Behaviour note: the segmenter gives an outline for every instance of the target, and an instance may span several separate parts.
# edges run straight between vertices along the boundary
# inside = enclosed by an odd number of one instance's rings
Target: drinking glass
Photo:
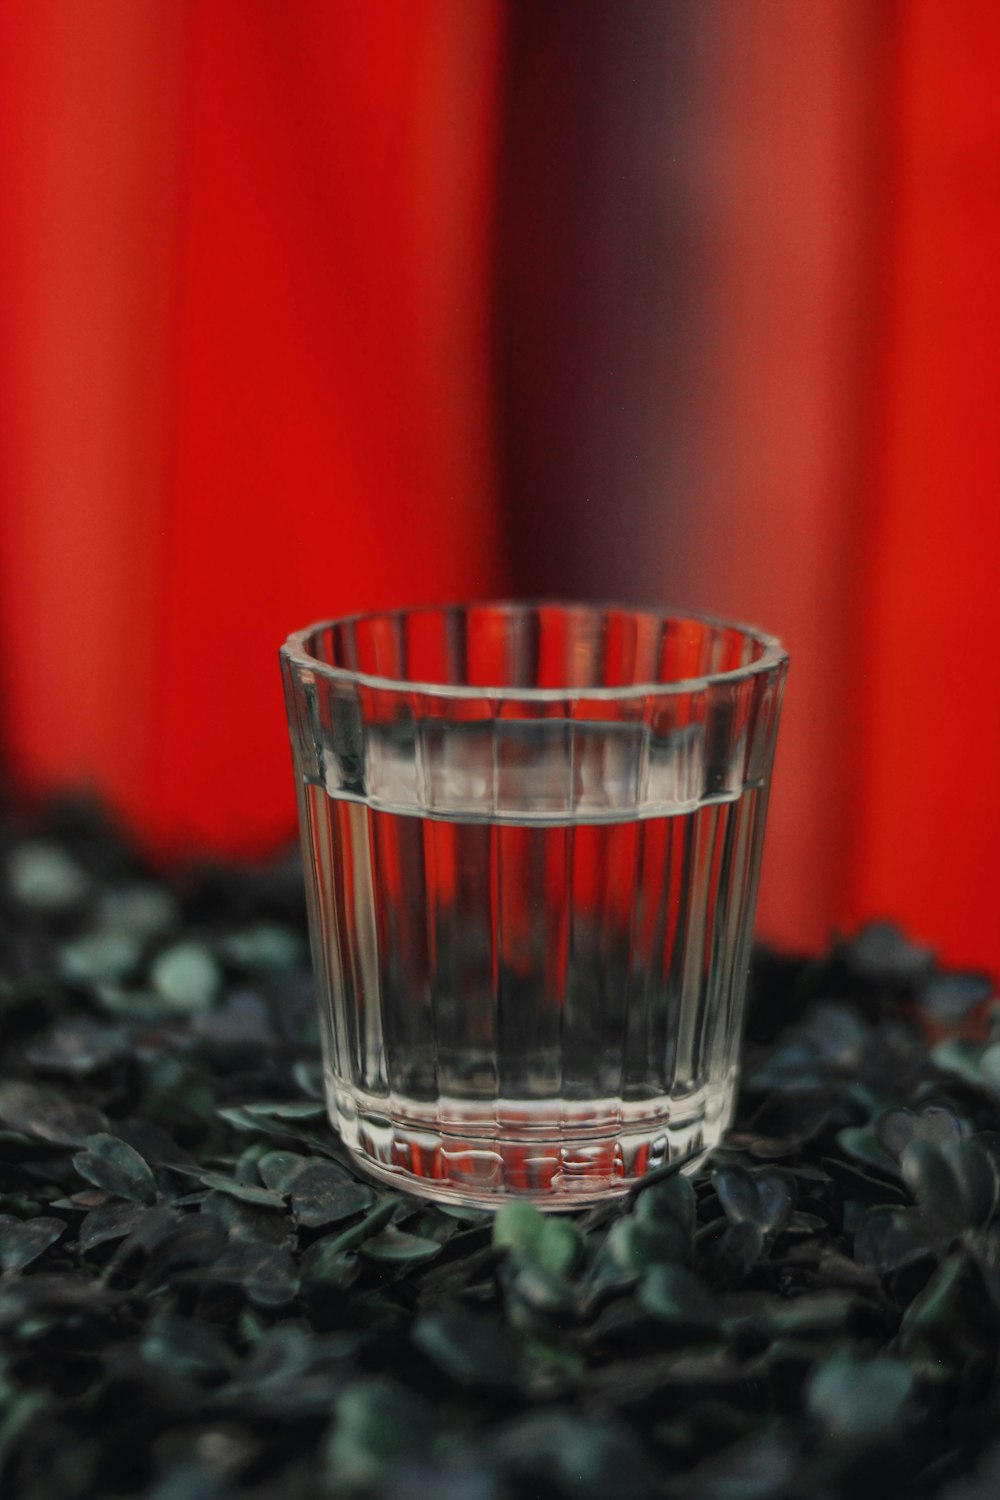
[[[567,1210],[626,1190],[650,1170],[675,1159],[692,1164],[721,1137],[733,1109],[751,936],[769,784],[787,657],[776,639],[754,628],[660,610],[586,604],[504,602],[407,609],[326,621],[291,635],[281,653],[298,797],[328,1104],[333,1125],[373,1175],[438,1200],[497,1207],[513,1196]]]

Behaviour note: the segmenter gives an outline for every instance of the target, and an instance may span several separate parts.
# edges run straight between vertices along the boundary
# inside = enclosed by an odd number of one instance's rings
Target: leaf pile
[[[0,826],[0,1491],[19,1500],[379,1500],[789,1500],[878,1494],[987,1500],[1000,1484],[1000,1031],[991,984],[980,975],[943,973],[896,929],[874,924],[812,963],[757,955],[739,1122],[728,1143],[692,1177],[661,1171],[630,1197],[577,1216],[544,1217],[522,1202],[490,1214],[435,1206],[370,1184],[354,1168],[324,1119],[299,872],[294,859],[263,869],[188,868],[169,880],[151,874],[106,823],[79,808],[58,808],[30,830]]]

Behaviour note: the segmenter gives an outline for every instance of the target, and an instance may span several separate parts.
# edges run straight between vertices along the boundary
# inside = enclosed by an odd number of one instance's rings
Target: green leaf
[[[253,974],[293,969],[301,957],[302,945],[297,935],[286,928],[273,923],[262,922],[238,930],[223,939],[219,949],[228,963]]]
[[[858,1446],[892,1442],[898,1424],[902,1421],[914,1390],[914,1376],[907,1363],[883,1354],[863,1363],[847,1353],[838,1353],[828,1358],[815,1369],[806,1383],[806,1404],[826,1438]]]
[[[184,941],[166,948],[154,959],[149,972],[150,983],[158,996],[173,1012],[187,1014],[207,1009],[214,999],[220,983],[220,976],[217,964],[207,949],[199,943]]]
[[[729,1223],[723,1220],[718,1220],[706,1227],[698,1236],[695,1268],[715,1286],[725,1288],[737,1286],[744,1281],[761,1256],[765,1246],[764,1234],[758,1224],[745,1220]]]
[[[883,1274],[917,1263],[934,1252],[920,1213],[915,1209],[901,1209],[893,1205],[878,1205],[866,1210],[855,1236],[854,1250],[855,1260],[861,1264],[874,1267]]]
[[[541,1214],[533,1206],[520,1202],[513,1202],[504,1206],[499,1212],[494,1223],[493,1242],[496,1248],[504,1249],[534,1264],[555,1276],[563,1276],[571,1272],[580,1258],[583,1242],[578,1228],[569,1220]]]
[[[173,925],[178,919],[178,906],[171,893],[161,886],[148,882],[134,882],[109,888],[101,895],[99,905],[99,921],[102,929],[125,933],[141,941],[156,936]]]
[[[284,1197],[282,1193],[263,1187],[241,1182],[222,1173],[210,1170],[200,1170],[196,1174],[203,1186],[214,1190],[248,1203],[267,1208],[283,1210],[285,1206]]]
[[[361,1254],[365,1257],[376,1261],[417,1264],[433,1259],[440,1254],[442,1246],[438,1241],[405,1232],[391,1225],[380,1233],[365,1240],[360,1247]]]
[[[216,1380],[230,1369],[233,1362],[229,1350],[208,1325],[192,1318],[161,1311],[152,1317],[143,1332],[138,1346],[143,1359],[182,1387],[191,1381],[197,1385]]]
[[[357,1280],[361,1267],[356,1252],[331,1248],[329,1241],[319,1240],[306,1251],[301,1261],[300,1272],[302,1284],[307,1293],[329,1288],[335,1290],[345,1290]]]
[[[646,1272],[636,1294],[640,1305],[660,1322],[674,1329],[689,1332],[711,1332],[719,1328],[720,1310],[718,1298],[712,1294],[701,1279],[684,1266],[665,1264],[654,1264]]]
[[[47,1144],[66,1147],[81,1146],[92,1135],[108,1129],[108,1118],[97,1108],[72,1102],[55,1090],[20,1081],[0,1081],[0,1121],[10,1129]]]
[[[766,1433],[729,1446],[721,1453],[714,1453],[694,1470],[690,1476],[692,1492],[701,1500],[788,1500],[788,1496],[806,1493],[795,1483],[795,1456],[789,1443]]]
[[[539,1314],[544,1318],[554,1317],[561,1318],[571,1316],[577,1306],[574,1286],[561,1276],[546,1269],[534,1261],[519,1260],[503,1269],[504,1282],[509,1292],[507,1307],[508,1321],[523,1326],[537,1321],[535,1315]]]
[[[411,1391],[385,1376],[356,1381],[337,1400],[334,1426],[326,1442],[325,1463],[329,1482],[337,1488],[374,1486],[394,1465],[415,1462],[427,1456],[433,1447],[435,1435],[435,1416],[433,1408]]]
[[[494,1219],[493,1242],[496,1248],[509,1250],[527,1257],[531,1257],[544,1232],[545,1217],[529,1203],[515,1200],[503,1205]]]
[[[966,1133],[962,1122],[952,1109],[938,1105],[930,1105],[917,1112],[903,1107],[885,1111],[874,1122],[874,1133],[879,1144],[890,1157],[899,1162],[908,1145],[916,1139],[940,1146],[951,1140],[958,1140]]]
[[[377,1234],[389,1223],[399,1210],[401,1199],[387,1195],[376,1204],[361,1222],[321,1241],[326,1247],[326,1256],[330,1258],[347,1251],[355,1250]]]
[[[516,1388],[521,1379],[521,1368],[514,1348],[502,1324],[494,1318],[472,1311],[457,1302],[443,1302],[422,1313],[413,1326],[411,1336],[415,1345],[458,1385],[502,1390]]]
[[[1000,1100],[1000,1042],[993,1042],[984,1049],[979,1060],[979,1079],[981,1086],[988,1096],[995,1102]]]
[[[980,1071],[981,1061],[986,1050],[982,1044],[959,1038],[950,1038],[941,1042],[932,1049],[931,1057],[936,1066],[943,1071],[959,1078],[976,1089],[984,1088],[984,1081]]]
[[[525,1413],[499,1431],[490,1446],[497,1459],[520,1480],[517,1493],[527,1496],[556,1494],[570,1500],[648,1500],[656,1491],[648,1463],[629,1428],[605,1417],[560,1410]]]
[[[7,862],[7,886],[13,898],[22,905],[40,912],[57,913],[77,908],[87,899],[92,885],[85,871],[58,845],[38,841],[25,843],[13,851]]]
[[[912,1363],[917,1363],[923,1376],[934,1383],[963,1377],[973,1385],[991,1376],[995,1365],[998,1321],[979,1272],[960,1251],[945,1260],[905,1311],[896,1340],[896,1347]]]
[[[298,1139],[298,1128],[293,1122],[285,1123],[281,1118],[261,1113],[252,1113],[241,1106],[217,1107],[216,1114],[228,1124],[241,1131],[284,1140]]]
[[[248,1103],[242,1107],[246,1113],[253,1116],[264,1116],[270,1118],[299,1120],[325,1117],[327,1112],[325,1103],[321,1101],[312,1101],[287,1100],[283,1101],[264,1101]]]
[[[697,1202],[694,1187],[690,1177],[678,1173],[642,1190],[637,1194],[634,1211],[636,1218],[645,1223],[660,1224],[667,1219],[675,1219],[691,1238],[695,1228]]]
[[[775,1338],[826,1336],[847,1330],[856,1314],[865,1304],[854,1294],[838,1288],[803,1293],[783,1299],[776,1304],[770,1298],[766,1318],[766,1326]]]
[[[933,968],[933,953],[928,949],[916,945],[894,924],[884,921],[872,921],[861,928],[844,950],[844,957],[851,971],[869,983],[894,987],[908,986],[924,978]]]
[[[898,1168],[895,1161],[882,1146],[871,1123],[861,1126],[851,1126],[842,1128],[837,1134],[837,1142],[843,1152],[847,1155],[869,1167],[894,1178],[898,1176]]]
[[[77,1241],[78,1251],[84,1255],[101,1244],[122,1240],[134,1230],[145,1209],[141,1203],[111,1200],[91,1210],[80,1225]]]
[[[115,1197],[138,1203],[151,1204],[156,1201],[157,1191],[154,1175],[142,1156],[123,1141],[108,1133],[99,1133],[87,1137],[84,1150],[74,1155],[73,1164],[80,1176]]]
[[[7,1275],[17,1274],[36,1259],[61,1238],[67,1228],[66,1222],[57,1218],[41,1216],[24,1221],[0,1213],[0,1269]]]
[[[608,1254],[620,1268],[635,1273],[642,1273],[652,1265],[667,1262],[687,1263],[691,1258],[691,1246],[689,1236],[681,1223],[673,1217],[645,1221],[636,1215],[618,1219],[612,1226],[606,1241]]]
[[[247,1237],[232,1240],[212,1268],[217,1278],[240,1283],[250,1300],[259,1307],[272,1308],[283,1307],[295,1298],[299,1289],[299,1276],[293,1255],[287,1246]]]
[[[128,933],[116,931],[95,931],[64,945],[60,951],[60,968],[69,979],[87,982],[112,982],[126,981],[133,977],[138,969],[142,953],[142,943]]]
[[[320,1227],[351,1217],[371,1207],[376,1197],[373,1189],[351,1177],[345,1170],[332,1162],[311,1159],[292,1152],[269,1152],[257,1163],[261,1178],[270,1189],[291,1196],[293,1214],[300,1224],[308,1228]]]
[[[914,1139],[904,1150],[901,1162],[903,1179],[922,1209],[936,1216],[957,1230],[982,1227],[989,1223],[997,1206],[999,1184],[995,1160],[977,1141],[969,1139],[950,1139],[940,1146],[924,1139]]]
[[[764,1168],[752,1172],[737,1166],[730,1166],[714,1172],[712,1180],[729,1225],[746,1224],[754,1226],[764,1238],[776,1236],[785,1228],[794,1210],[796,1200],[794,1179],[776,1169]]]

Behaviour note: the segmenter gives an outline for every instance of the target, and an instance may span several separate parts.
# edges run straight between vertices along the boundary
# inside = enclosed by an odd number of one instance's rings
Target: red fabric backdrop
[[[4,490],[1,626],[6,669],[3,707],[7,755],[16,777],[34,787],[84,781],[121,808],[159,849],[259,850],[290,833],[294,806],[275,652],[287,631],[329,613],[406,599],[494,593],[503,578],[489,427],[489,283],[499,9],[489,0],[438,0],[402,7],[319,0],[229,0],[177,5],[174,0],[56,0],[0,12],[0,296],[5,334],[0,361],[0,460]]]
[[[872,541],[866,584],[866,630],[858,672],[863,708],[856,776],[859,843],[853,865],[848,915],[883,909],[907,921],[954,962],[983,965],[1000,977],[1000,669],[996,654],[996,585],[1000,554],[1000,415],[1000,10],[988,0],[970,0],[955,7],[917,0],[899,9],[891,226],[884,280],[886,312],[875,465],[868,504]]]
[[[506,37],[522,0],[430,0],[394,6],[340,1],[49,0],[0,9],[0,633],[4,754],[9,774],[30,791],[83,782],[111,800],[157,850],[266,850],[292,829],[291,778],[274,653],[286,630],[327,613],[378,604],[503,591],[540,571],[518,558],[519,528],[535,501],[510,506],[497,479],[494,290],[502,278],[494,213],[505,140]],[[815,619],[842,585],[852,600],[831,721],[821,734],[796,733],[768,847],[763,929],[788,945],[880,911],[903,920],[951,960],[999,969],[1000,720],[991,589],[1000,544],[998,391],[1000,220],[1000,19],[989,0],[915,0],[885,11],[870,151],[850,149],[888,211],[849,228],[878,285],[853,398],[817,374],[815,330],[859,325],[851,255],[815,277],[819,321],[788,313],[795,264],[764,253],[753,265],[720,239],[745,211],[711,221],[717,252],[699,267],[701,282],[726,268],[711,328],[687,318],[699,379],[678,400],[753,386],[752,448],[763,455],[835,447],[862,457],[797,513],[789,483],[768,524],[792,561],[769,557],[765,625],[805,619],[796,532],[839,537],[836,565],[823,562]],[[778,43],[802,17],[796,0],[765,0],[729,41],[724,70],[670,20],[671,87],[651,85],[638,139],[662,127],[662,159],[686,150],[692,184],[711,183],[716,199],[677,196],[653,224],[720,201],[727,162],[740,159],[740,199],[766,238],[768,196],[795,220],[773,162],[839,162],[828,188],[803,177],[813,224],[835,223],[845,160],[816,137],[800,152],[805,88],[783,88],[802,53]],[[567,526],[589,558],[588,585],[628,575],[628,531],[556,509],[545,526],[557,584]],[[810,57],[864,55],[870,6],[816,6]],[[770,304],[786,310],[771,353],[812,383],[808,423],[797,423],[746,340],[771,338]],[[589,149],[612,181],[617,138],[598,111],[585,134],[544,141],[550,159]],[[825,72],[824,129],[858,129],[855,97]],[[741,285],[781,263],[781,284],[764,286],[739,339],[730,314]],[[597,12],[577,7],[528,32],[560,56],[560,25],[587,26]],[[549,472],[579,467],[580,431],[564,420]],[[819,652],[802,654],[803,702],[825,702]],[[731,157],[725,139],[763,122],[769,147]],[[744,428],[711,432],[721,483]],[[547,293],[528,260],[517,269],[529,305],[545,310]],[[743,470],[732,457],[731,534],[740,534]],[[582,489],[617,469],[611,452],[590,456]],[[559,352],[538,364],[555,374],[522,408],[556,398]],[[600,202],[588,201],[589,221],[557,242],[600,233]],[[536,267],[563,297],[568,260]],[[719,89],[707,132],[694,95]],[[505,212],[517,218],[519,178],[505,179]],[[518,119],[518,151],[531,153],[531,120]],[[634,442],[628,420],[608,441]],[[802,474],[834,471],[803,457]],[[666,108],[683,85],[684,111]],[[658,430],[655,411],[634,432]],[[779,117],[775,99],[800,101]]]

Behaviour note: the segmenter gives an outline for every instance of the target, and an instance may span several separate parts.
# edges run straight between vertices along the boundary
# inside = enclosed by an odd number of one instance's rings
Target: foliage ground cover
[[[492,1214],[435,1207],[364,1180],[329,1129],[322,1101],[300,873],[293,857],[262,869],[189,866],[169,876],[153,873],[99,816],[76,806],[0,833],[0,1492],[20,1500],[549,1500],[835,1500],[867,1494],[985,1500],[1000,1491],[1000,1017],[988,979],[940,971],[930,954],[887,925],[873,925],[811,960],[756,955],[739,1119],[728,1143],[691,1176],[663,1171],[629,1197],[573,1217],[546,1218],[522,1203]]]

